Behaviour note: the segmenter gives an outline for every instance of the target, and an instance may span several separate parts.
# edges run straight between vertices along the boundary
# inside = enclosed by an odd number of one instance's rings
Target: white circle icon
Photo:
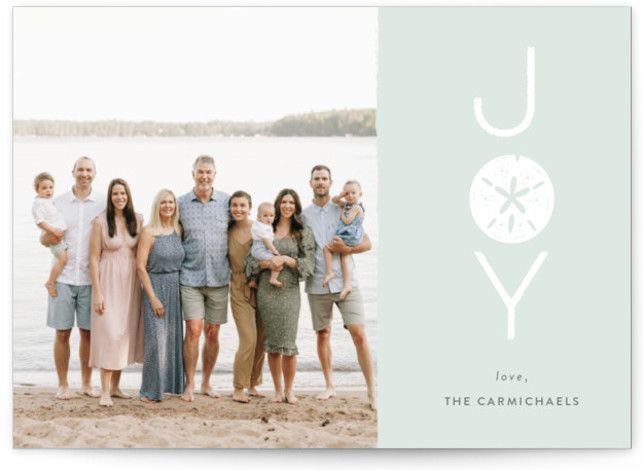
[[[513,244],[528,241],[540,233],[550,220],[554,206],[554,191],[550,178],[542,167],[532,159],[523,156],[507,155],[495,158],[484,165],[475,176],[470,189],[470,208],[474,221],[485,234],[496,241]]]

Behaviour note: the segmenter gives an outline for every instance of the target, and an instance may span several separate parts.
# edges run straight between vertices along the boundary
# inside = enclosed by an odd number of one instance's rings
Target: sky
[[[185,8],[19,7],[13,9],[13,93],[14,119],[125,120],[189,121],[228,120],[274,120],[288,114],[335,109],[376,107],[377,41],[377,8],[218,8],[198,7]]]

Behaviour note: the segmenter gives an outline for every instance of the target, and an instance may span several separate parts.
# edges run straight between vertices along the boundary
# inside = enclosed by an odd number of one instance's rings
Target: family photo
[[[377,11],[369,8],[24,8],[14,10],[14,134],[13,173],[14,289],[14,447],[113,447],[375,447],[377,443],[377,160],[375,122],[376,97]],[[116,39],[108,33],[115,24],[123,33]],[[43,73],[51,62],[58,64],[54,72]],[[37,43],[37,37],[47,35],[48,44]],[[331,27],[335,33],[331,41],[325,33]]]

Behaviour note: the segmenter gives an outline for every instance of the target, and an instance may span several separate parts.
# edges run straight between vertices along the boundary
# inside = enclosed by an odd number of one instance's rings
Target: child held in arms
[[[272,257],[281,255],[275,247],[273,243],[274,237],[274,233],[273,222],[275,218],[275,210],[273,205],[269,202],[264,202],[259,205],[258,210],[257,219],[253,224],[251,228],[253,243],[251,250],[252,256],[259,260],[268,260]],[[280,288],[284,285],[277,279],[281,270],[272,270],[269,282],[271,285]]]
[[[37,226],[44,232],[50,233],[62,241],[49,247],[56,260],[45,286],[48,292],[51,297],[57,297],[57,291],[55,285],[57,279],[64,267],[67,261],[67,244],[63,238],[65,233],[66,227],[65,221],[63,215],[53,202],[54,186],[54,179],[49,173],[43,172],[37,175],[34,180],[34,188],[37,194],[32,205],[32,215]]]
[[[347,246],[354,246],[358,245],[362,242],[364,233],[363,224],[365,210],[360,200],[362,193],[361,186],[359,182],[355,180],[351,180],[345,183],[342,193],[332,198],[332,202],[342,208],[335,234],[335,239],[341,239]],[[343,287],[339,297],[343,301],[353,289],[350,283],[350,263],[351,255],[345,254],[340,256],[343,281]],[[326,273],[323,282],[323,287],[328,287],[328,283],[334,276],[332,268],[332,260],[333,254],[328,247],[324,247],[324,254],[326,269]]]

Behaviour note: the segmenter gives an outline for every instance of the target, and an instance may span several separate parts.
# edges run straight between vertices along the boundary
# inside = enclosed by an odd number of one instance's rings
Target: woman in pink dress
[[[132,398],[120,390],[121,370],[130,364],[143,361],[144,354],[143,341],[143,322],[140,284],[136,270],[136,253],[139,235],[143,222],[142,216],[134,212],[130,189],[123,179],[114,179],[109,183],[107,209],[93,220],[89,257],[89,265],[92,281],[92,305],[90,355],[89,366],[101,369],[101,391],[100,406],[113,406],[111,397]]]

